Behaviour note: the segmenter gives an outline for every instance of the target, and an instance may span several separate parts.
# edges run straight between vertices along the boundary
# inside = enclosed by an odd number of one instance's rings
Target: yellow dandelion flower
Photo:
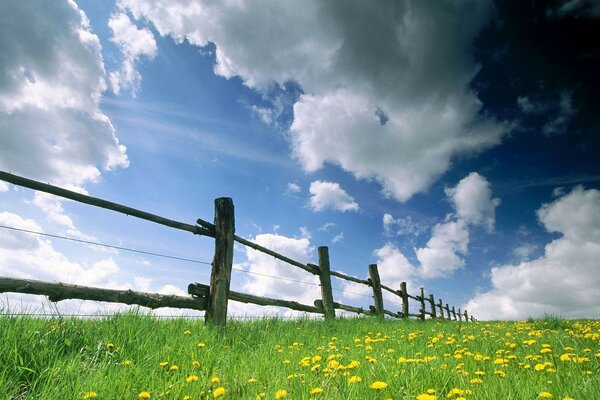
[[[195,368],[199,368],[200,366],[200,362],[196,360],[192,361],[192,366]]]
[[[197,347],[201,347],[202,348],[206,346],[206,343],[204,342],[199,342],[197,345]]]
[[[83,399],[88,399],[95,398],[97,397],[97,393],[93,391],[89,391],[84,394]]]
[[[186,335],[191,335],[191,331],[189,330],[184,330],[183,334]]]
[[[122,365],[126,366],[130,366],[134,363],[131,360],[127,359],[123,361],[122,364]]]
[[[151,398],[151,394],[147,391],[141,391],[138,395],[139,398],[145,399],[149,399]]]
[[[168,364],[168,362],[166,361],[162,361],[164,362],[160,362],[159,365],[162,367],[166,367]]]
[[[479,378],[474,378],[470,380],[470,383],[475,384],[482,384],[483,382],[483,380]]]
[[[565,397],[561,400],[576,400],[574,398],[570,397]]]
[[[287,397],[288,394],[286,390],[284,389],[278,389],[275,394],[275,399],[281,399]]]
[[[310,394],[312,394],[313,395],[322,393],[324,391],[323,389],[319,387],[314,387],[316,388],[311,389]]]
[[[358,383],[362,381],[362,378],[360,376],[354,375],[355,376],[351,376],[348,380],[348,383]]]
[[[426,390],[426,394],[432,395],[436,393],[436,390],[431,388]]]
[[[246,381],[249,383],[253,383],[257,382],[257,379],[252,377],[253,378],[250,378]]]
[[[109,342],[106,344],[106,348],[109,350],[113,350],[115,346],[112,342]]]
[[[186,380],[188,383],[195,382],[199,380],[199,377],[195,375],[189,375],[186,379]]]
[[[546,367],[546,365],[544,364],[536,364],[534,367],[535,371],[543,371]]]
[[[187,396],[184,396],[182,400],[191,400],[191,397],[189,395],[185,395]]]
[[[550,392],[544,391],[543,391],[538,394],[538,397],[543,398],[552,398],[553,396]]]
[[[419,395],[415,398],[418,400],[436,400],[437,398],[437,396],[431,394],[425,393]]]
[[[220,378],[218,377],[212,377],[210,381],[212,382],[210,383],[220,383]]]
[[[224,396],[226,393],[226,389],[223,387],[217,387],[213,392],[213,398],[218,398]]]
[[[377,390],[381,390],[385,389],[388,385],[387,383],[380,381],[374,381],[369,387],[372,389]]]
[[[177,371],[179,369],[177,365],[173,365],[168,369],[171,371]]]

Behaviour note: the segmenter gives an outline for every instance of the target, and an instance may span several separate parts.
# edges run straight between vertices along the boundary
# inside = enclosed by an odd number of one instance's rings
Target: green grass
[[[219,387],[225,388],[224,399],[274,399],[285,390],[287,399],[429,399],[465,398],[470,399],[538,399],[541,392],[549,392],[555,398],[600,399],[600,322],[545,319],[522,322],[483,322],[463,324],[444,321],[378,321],[370,318],[326,321],[269,319],[242,322],[230,321],[225,331],[206,327],[202,321],[181,319],[161,320],[133,313],[94,319],[47,319],[0,316],[0,399],[83,399],[88,392],[94,392],[98,399],[138,399],[141,392],[148,392],[152,399],[213,399]],[[377,380],[388,385],[379,391],[369,387]],[[359,377],[361,381],[350,383],[351,377]],[[310,394],[313,389],[322,389],[321,393]]]

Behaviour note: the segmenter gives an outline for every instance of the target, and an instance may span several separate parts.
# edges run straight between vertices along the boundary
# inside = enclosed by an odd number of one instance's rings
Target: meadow
[[[600,399],[600,320],[565,320],[550,317],[522,322],[488,322],[462,323],[450,321],[381,321],[370,318],[340,319],[333,321],[263,319],[254,321],[229,321],[226,330],[206,326],[202,320],[178,319],[159,320],[150,316],[130,313],[91,319],[62,318],[44,319],[29,316],[0,316],[0,399],[177,399],[182,400],[217,399],[408,399],[415,400],[452,399]]]

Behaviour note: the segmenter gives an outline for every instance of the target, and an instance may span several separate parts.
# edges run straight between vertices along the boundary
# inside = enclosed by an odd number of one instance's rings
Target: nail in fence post
[[[379,318],[384,319],[384,312],[382,292],[379,273],[378,274],[377,264],[370,264],[368,269],[373,290],[374,305],[375,313]]]
[[[409,316],[409,300],[407,290],[407,286],[406,282],[401,282],[400,287],[400,292],[402,299],[402,317],[404,318],[408,318]]]
[[[330,267],[329,254],[327,246],[320,246],[318,250],[320,277],[322,300],[324,315],[325,319],[335,319],[335,314],[334,303],[333,299],[331,282]]]
[[[424,322],[425,318],[425,306],[424,289],[422,286],[420,289],[420,302],[421,304],[420,317]]]
[[[437,317],[435,301],[434,300],[434,295],[432,294],[429,295],[429,300],[431,307],[431,315],[434,320]]]
[[[223,327],[226,325],[228,298],[229,294],[233,256],[234,235],[235,231],[234,206],[231,198],[217,198],[215,201],[215,215],[214,219],[215,231],[215,251],[212,266],[209,295],[207,307],[205,314],[205,322],[217,326]]]

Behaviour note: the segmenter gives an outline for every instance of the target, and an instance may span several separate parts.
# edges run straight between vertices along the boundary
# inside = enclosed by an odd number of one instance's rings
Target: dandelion
[[[362,381],[362,378],[359,376],[353,375],[355,376],[351,376],[348,380],[348,383],[358,383]]]
[[[123,361],[122,364],[122,365],[126,366],[130,366],[134,363],[131,360],[127,359]]]
[[[552,398],[553,396],[550,392],[544,391],[543,391],[538,394],[538,397],[543,398]]]
[[[385,389],[388,385],[387,383],[380,381],[374,381],[369,387],[372,389],[377,390],[381,390]]]
[[[213,392],[213,398],[218,398],[224,396],[226,392],[226,389],[223,387],[217,387]]]
[[[141,391],[138,395],[139,398],[145,399],[149,399],[151,398],[151,394],[147,391]]]
[[[113,350],[115,346],[112,342],[108,342],[106,345],[107,350]]]
[[[220,378],[218,377],[215,377],[211,378],[211,383],[215,383],[216,384],[220,383]]]
[[[186,335],[191,335],[191,331],[189,330],[184,330],[183,334]]]
[[[163,361],[158,364],[162,367],[166,367],[168,364],[168,362],[167,361]]]
[[[419,395],[415,398],[418,400],[435,400],[438,398],[434,395],[426,393],[424,393]]]
[[[188,383],[195,382],[199,380],[199,377],[195,375],[189,375],[186,379],[186,380]]]
[[[83,399],[88,399],[95,398],[97,397],[97,393],[93,391],[89,391],[84,394]]]
[[[250,378],[246,381],[249,383],[253,383],[257,382],[257,379],[252,377],[253,378]]]
[[[168,369],[171,371],[177,371],[179,369],[177,365],[173,365]]]
[[[196,360],[192,361],[192,366],[195,368],[199,368],[200,366],[200,362]]]
[[[324,391],[323,389],[319,387],[314,387],[316,388],[311,389],[310,394],[314,395],[322,393]]]
[[[278,389],[275,394],[275,399],[279,400],[280,399],[287,397],[287,391],[284,389]]]
[[[201,343],[200,341],[197,345],[197,347],[204,348],[206,345],[206,343],[201,341]]]

